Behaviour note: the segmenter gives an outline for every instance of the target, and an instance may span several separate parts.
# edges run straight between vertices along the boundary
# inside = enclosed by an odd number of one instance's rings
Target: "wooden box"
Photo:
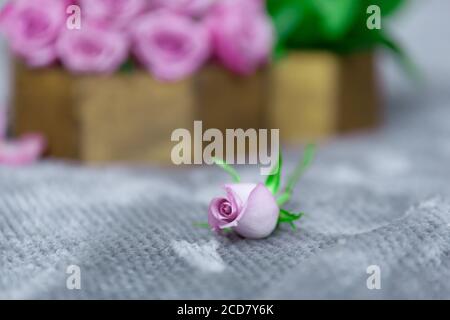
[[[226,70],[219,66],[215,65],[210,65],[209,67],[201,70],[195,78],[196,86],[196,93],[197,119],[201,119],[205,128],[217,128],[224,132],[228,129],[240,128],[244,129],[255,128],[253,129],[265,128],[266,122],[266,114],[269,107],[270,87],[269,88],[270,75],[268,68],[261,69],[252,75],[243,77]]]
[[[279,128],[281,137],[286,142],[299,142],[316,140],[355,130],[372,128],[378,124],[380,119],[379,96],[376,85],[375,69],[373,55],[369,53],[364,53],[342,56],[324,52],[312,52],[295,52],[272,67],[271,88],[271,100],[268,112],[268,121],[267,126],[271,128]]]
[[[179,128],[192,129],[195,120],[203,120],[203,130],[210,128],[227,129],[244,128],[256,128],[279,129],[282,140],[286,142],[316,141],[322,138],[353,130],[370,128],[378,124],[380,116],[373,59],[372,54],[361,54],[342,56],[320,52],[298,52],[248,77],[240,77],[214,64],[206,66],[194,76],[186,80],[170,84],[158,82],[144,71],[116,74],[112,76],[75,76],[58,67],[32,71],[20,63],[16,64],[14,103],[15,118],[14,127],[17,134],[33,131],[42,132],[48,139],[50,156],[93,162],[126,161],[171,164],[171,150],[176,143],[171,141],[172,132]]]
[[[49,156],[93,162],[126,161],[170,164],[171,149],[176,143],[171,141],[172,132],[179,128],[192,129],[194,120],[203,120],[204,129],[217,128],[224,130],[228,128],[257,128],[263,125],[260,118],[264,113],[268,100],[264,95],[267,91],[266,85],[268,72],[263,70],[248,78],[239,77],[215,65],[207,66],[192,78],[176,83],[160,83],[143,71],[116,74],[112,76],[74,76],[59,67],[37,70],[31,70],[17,62],[16,69],[14,100],[14,127],[17,134],[32,131],[42,132],[49,141]]]
[[[170,139],[172,131],[177,128],[191,128],[193,121],[193,108],[194,98],[191,88],[191,79],[168,86],[154,80],[145,73],[140,71],[127,74],[117,74],[111,77],[93,77],[73,76],[60,68],[37,70],[30,70],[22,65],[17,65],[15,92],[14,98],[15,112],[14,116],[15,130],[18,134],[30,131],[37,131],[45,134],[49,144],[49,154],[55,157],[76,159],[89,162],[123,161],[167,163],[170,159]]]

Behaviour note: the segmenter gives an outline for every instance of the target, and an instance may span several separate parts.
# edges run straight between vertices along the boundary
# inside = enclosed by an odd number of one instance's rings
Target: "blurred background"
[[[379,75],[379,84],[382,88],[381,95],[386,114],[385,123],[396,123],[395,127],[401,127],[403,118],[410,117],[412,113],[419,113],[426,112],[438,100],[447,99],[447,89],[449,85],[450,63],[446,60],[450,49],[450,41],[446,41],[450,29],[445,17],[449,5],[448,1],[440,0],[423,1],[417,0],[408,0],[402,9],[397,12],[394,18],[383,20],[383,29],[389,29],[395,39],[407,54],[420,72],[420,82],[410,78],[411,74],[407,74],[391,54],[382,50],[378,50],[377,61],[377,71]],[[12,70],[13,66],[11,57],[8,52],[6,43],[3,38],[0,43],[0,106],[10,105],[12,93]],[[0,4],[6,3],[4,0],[0,0]]]
[[[387,26],[419,71],[420,79],[412,79],[389,52],[377,51],[377,71],[384,115],[382,123],[375,130],[334,137],[319,146],[315,163],[302,181],[290,209],[309,212],[298,233],[285,230],[264,241],[250,242],[219,238],[191,227],[191,222],[205,220],[209,199],[221,192],[218,186],[228,179],[214,168],[188,168],[183,171],[150,168],[142,175],[118,168],[90,169],[46,161],[30,168],[0,168],[0,217],[7,217],[15,203],[20,203],[17,216],[24,228],[7,229],[5,238],[0,234],[0,247],[13,248],[4,254],[13,262],[1,267],[0,291],[7,297],[106,298],[128,297],[143,298],[450,298],[450,210],[450,18],[450,0],[409,0]],[[68,292],[59,281],[65,277],[57,270],[73,260],[85,265],[86,286],[81,293]],[[11,96],[12,61],[3,40],[0,44],[0,105],[6,106]],[[365,287],[366,267],[371,264],[379,264],[384,275],[383,290],[370,291]],[[286,149],[286,168],[293,168],[301,144]],[[37,228],[32,239],[42,247],[32,254],[26,248],[26,234]],[[260,177],[249,169],[242,169],[243,178],[252,181]],[[55,229],[45,221],[58,221]],[[13,250],[23,253],[19,258]]]

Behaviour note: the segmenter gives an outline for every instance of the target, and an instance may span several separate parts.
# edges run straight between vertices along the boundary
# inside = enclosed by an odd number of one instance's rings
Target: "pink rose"
[[[24,136],[17,140],[7,140],[6,135],[7,122],[6,119],[6,108],[0,108],[0,165],[23,165],[32,163],[39,158],[45,148],[46,143],[43,137],[38,134],[29,134]]]
[[[105,30],[86,24],[79,30],[65,30],[61,35],[57,42],[56,47],[59,58],[65,67],[69,70],[76,73],[102,73],[109,74],[115,72],[128,57],[128,41],[125,35],[119,32]]]
[[[273,195],[262,183],[258,184],[229,184],[224,186],[227,194],[226,198],[216,198],[212,200],[209,207],[208,220],[209,225],[216,231],[228,228],[232,228],[237,233],[245,238],[256,239],[264,238],[270,235],[276,227],[279,215],[279,208]]]
[[[204,24],[194,21],[188,17],[164,10],[157,10],[146,15],[137,20],[132,30],[133,48],[133,52],[141,63],[158,79],[164,81],[175,81],[190,75],[203,65],[210,55],[209,38],[208,31]]]
[[[206,13],[211,6],[216,2],[221,0],[152,0],[151,3],[153,8],[165,8],[169,9],[185,14],[190,15],[194,17],[199,17]]]
[[[148,7],[148,0],[79,0],[79,2],[83,16],[88,19],[91,23],[99,24],[106,27],[123,28],[133,23],[134,19]]]
[[[55,61],[56,57],[54,45],[57,38],[64,25],[66,16],[64,3],[59,0],[16,0],[6,5],[2,10],[0,17],[0,26],[7,38],[13,51],[24,59],[29,66],[34,67],[46,66]]]
[[[247,75],[255,72],[258,67],[266,63],[271,55],[274,37],[273,27],[269,18],[256,1],[246,1],[224,0],[216,3],[207,19],[212,35],[214,50],[215,54],[224,65],[231,70],[240,74]]]
[[[38,160],[44,150],[46,145],[45,140],[40,134],[27,134],[16,140],[0,140],[0,165],[7,165],[14,166],[25,165],[30,164]]]

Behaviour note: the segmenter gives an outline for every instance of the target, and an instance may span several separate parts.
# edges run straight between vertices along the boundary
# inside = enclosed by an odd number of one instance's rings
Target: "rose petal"
[[[45,140],[41,135],[37,134],[27,134],[17,140],[7,141],[0,142],[0,164],[13,165],[13,166],[20,165],[24,165],[29,164],[35,162],[39,158],[43,151],[45,147]]]
[[[48,65],[54,62],[56,58],[54,48],[55,41],[63,28],[66,16],[63,2],[56,0],[36,0],[32,1],[24,0],[17,0],[10,6],[4,7],[0,23],[2,30],[5,34],[14,53],[21,57],[32,67],[40,67]]]
[[[214,52],[218,59],[229,69],[239,74],[246,75],[250,74],[256,71],[258,67],[268,62],[272,49],[274,37],[274,31],[271,21],[255,1],[229,0],[224,0],[217,3],[212,9],[206,20],[211,32]]]
[[[219,209],[219,205],[224,201],[228,200],[224,198],[214,198],[210,203],[209,207],[208,216],[208,223],[214,230],[218,230],[220,229],[220,225],[224,223],[221,220]]]
[[[46,47],[40,48],[35,50],[32,55],[23,55],[23,57],[28,66],[34,68],[44,67],[50,65],[56,61],[57,57],[55,48],[52,46],[48,46],[50,47]]]
[[[224,186],[226,191],[234,193],[240,199],[241,203],[241,205],[247,202],[248,199],[251,192],[256,188],[257,184],[247,183],[241,183],[237,184],[227,184]]]
[[[66,68],[75,73],[95,73],[110,74],[118,70],[120,66],[126,59],[128,55],[129,44],[126,36],[120,32],[116,32],[87,24],[80,30],[67,30],[61,33],[56,46],[59,57]]]
[[[232,206],[232,209],[233,213],[240,211],[243,205],[243,202],[238,194],[231,188],[227,188],[226,184],[225,186],[225,190],[227,194],[227,197]]]
[[[147,0],[123,0],[119,1],[103,0],[79,0],[82,11],[87,19],[97,25],[101,25],[106,27],[109,29],[113,28],[117,29],[121,29],[125,28],[134,22],[134,19],[144,12],[148,5]]]
[[[134,44],[133,51],[138,60],[149,70],[154,77],[161,81],[175,81],[180,80],[190,75],[199,69],[210,56],[210,49],[209,32],[205,25],[201,22],[195,21],[188,17],[161,9],[149,13],[141,17],[134,23],[131,34]]]
[[[153,9],[164,8],[169,9],[180,13],[186,15],[190,15],[194,17],[200,17],[205,14],[208,10],[213,4],[219,0],[154,0],[151,2],[151,6]]]
[[[240,235],[246,238],[255,239],[260,239],[269,236],[274,230],[277,224],[279,213],[279,208],[273,195],[263,184],[258,184],[250,194],[245,207],[238,218],[238,223],[234,230]]]

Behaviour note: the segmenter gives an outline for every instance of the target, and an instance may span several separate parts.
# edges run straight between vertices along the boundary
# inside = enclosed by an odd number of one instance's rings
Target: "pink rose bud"
[[[272,49],[274,38],[274,33],[271,21],[264,11],[255,1],[247,1],[223,0],[214,5],[207,19],[212,35],[214,50],[215,54],[226,67],[235,72],[243,75],[247,75],[255,72],[258,67],[268,62]]]
[[[110,74],[116,71],[120,66],[128,57],[128,49],[129,47],[127,38],[124,34],[110,30],[106,30],[86,24],[84,24],[82,28],[78,30],[65,30],[61,35],[57,42],[56,47],[59,58],[65,67],[69,70],[76,73],[95,73]]]
[[[32,67],[39,67],[46,66],[54,62],[56,58],[56,54],[54,46],[56,40],[60,32],[64,27],[66,15],[65,10],[64,3],[59,0],[17,0],[10,3],[3,8],[0,17],[0,27],[6,36],[14,53],[25,59],[26,63]]]
[[[79,0],[79,4],[84,17],[91,23],[109,28],[124,28],[133,23],[135,18],[145,10],[148,6],[148,0]]]
[[[253,239],[260,239],[269,236],[275,229],[278,221],[279,213],[279,208],[273,195],[262,183],[258,184],[233,184],[225,185],[225,189],[227,194],[226,198],[216,198],[211,201],[208,214],[208,223],[214,230],[219,231],[225,229],[230,228],[243,237]]]
[[[162,81],[175,81],[183,78],[191,74],[201,67],[208,58],[210,54],[208,31],[204,24],[194,21],[188,17],[164,10],[157,10],[146,15],[137,20],[132,30],[133,48],[133,52],[140,62],[151,72],[153,76]]]
[[[4,165],[17,166],[30,164],[38,160],[42,154],[44,150],[46,145],[45,140],[41,135],[37,134],[28,134],[16,140],[4,140],[0,139],[0,165]]]
[[[195,17],[200,17],[205,14],[212,5],[219,0],[151,0],[152,7],[157,8],[164,8],[176,11],[177,12]]]

